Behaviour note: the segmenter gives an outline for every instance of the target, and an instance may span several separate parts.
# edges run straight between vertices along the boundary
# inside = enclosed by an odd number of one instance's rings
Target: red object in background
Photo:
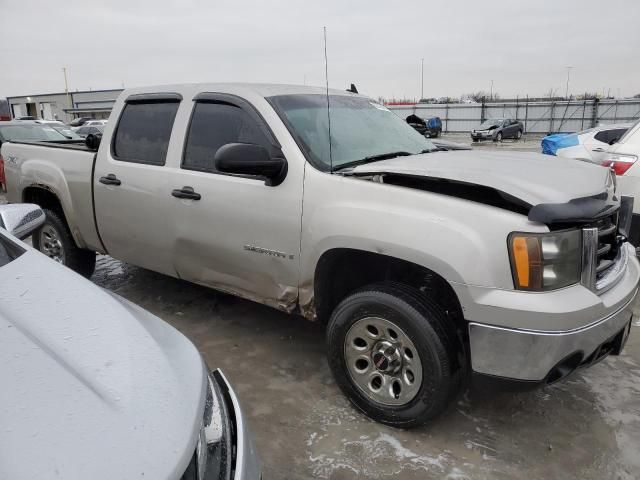
[[[1,116],[0,114],[0,121],[10,121],[11,119],[11,117],[9,116]]]
[[[624,175],[633,165],[636,161],[621,161],[605,160],[601,162],[603,166],[612,168],[617,175]]]

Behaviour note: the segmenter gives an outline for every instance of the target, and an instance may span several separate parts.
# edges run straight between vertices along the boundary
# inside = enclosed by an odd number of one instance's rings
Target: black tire
[[[327,330],[328,358],[329,364],[338,385],[355,407],[371,418],[386,425],[401,428],[411,428],[421,425],[443,413],[460,391],[464,365],[463,354],[455,331],[442,308],[421,292],[405,285],[393,283],[385,283],[368,286],[345,298],[335,309],[330,319]],[[356,322],[376,315],[397,325],[412,341],[418,354],[422,371],[421,385],[413,398],[403,405],[388,405],[374,400],[355,383],[348,369],[345,356],[345,339],[350,329]],[[375,362],[371,368],[375,375]]]
[[[502,142],[503,140],[503,134],[502,132],[498,132],[495,137],[495,142]]]
[[[61,263],[87,278],[91,277],[95,270],[96,258],[95,252],[77,247],[66,222],[60,215],[51,210],[43,209],[46,217],[43,226],[33,233],[32,241],[33,247],[46,255],[50,256],[45,250],[44,246],[41,242],[41,232],[45,229],[50,228],[54,229],[57,234],[63,253]]]
[[[516,139],[519,140],[521,139],[522,135],[522,130],[518,130],[516,134]]]
[[[472,140],[475,144],[476,143],[479,141],[478,138],[472,138]]]

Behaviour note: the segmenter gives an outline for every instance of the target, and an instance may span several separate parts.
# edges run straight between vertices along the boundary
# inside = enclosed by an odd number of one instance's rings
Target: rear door
[[[504,122],[503,137],[515,137],[516,133],[516,126],[513,120],[511,119],[506,119]]]
[[[286,179],[277,186],[266,186],[264,179],[246,176],[224,174],[216,169],[214,159],[217,150],[227,143],[249,143],[264,146],[274,155],[283,155],[280,145],[260,113],[247,101],[234,95],[210,93],[203,93],[195,97],[181,159],[172,170],[171,181],[167,188],[169,195],[168,216],[173,219],[169,234],[174,265],[181,278],[237,294],[283,309],[292,309],[297,297],[304,164],[289,162]]]
[[[94,197],[96,218],[102,241],[108,253],[118,259],[159,272],[174,275],[171,258],[171,242],[167,234],[168,224],[167,213],[170,183],[165,165],[175,118],[181,99],[179,94],[143,94],[131,96],[127,99],[111,137],[111,146],[101,146],[94,173]]]

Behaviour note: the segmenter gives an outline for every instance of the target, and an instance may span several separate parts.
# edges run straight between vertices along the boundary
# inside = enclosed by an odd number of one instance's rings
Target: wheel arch
[[[314,318],[326,323],[335,307],[345,297],[357,289],[370,284],[388,281],[400,283],[414,287],[432,297],[443,309],[463,336],[466,331],[462,306],[454,290],[442,274],[432,269],[410,261],[386,254],[351,248],[332,248],[323,253],[316,264],[313,281],[313,297],[308,308],[303,308],[303,314],[308,318]]]
[[[27,186],[23,189],[21,197],[23,202],[28,203],[33,203],[38,205],[42,208],[51,210],[58,214],[66,223],[70,231],[75,242],[78,247],[82,247],[85,245],[78,236],[76,228],[72,228],[72,226],[69,222],[69,218],[66,214],[64,204],[57,192],[47,185],[39,184],[35,183]]]

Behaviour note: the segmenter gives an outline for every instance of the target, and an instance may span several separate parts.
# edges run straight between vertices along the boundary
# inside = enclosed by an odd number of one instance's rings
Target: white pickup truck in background
[[[196,84],[125,90],[117,100],[97,152],[79,144],[7,143],[2,146],[9,202],[34,202],[44,208],[48,219],[34,238],[34,247],[88,277],[94,271],[96,251],[142,267],[227,292],[327,323],[328,359],[337,382],[356,407],[378,421],[401,427],[413,427],[441,413],[457,394],[468,371],[480,378],[529,386],[548,384],[622,349],[629,333],[640,270],[633,248],[626,242],[634,199],[616,196],[612,172],[597,165],[520,152],[441,151],[377,101],[348,92],[282,85]]]

